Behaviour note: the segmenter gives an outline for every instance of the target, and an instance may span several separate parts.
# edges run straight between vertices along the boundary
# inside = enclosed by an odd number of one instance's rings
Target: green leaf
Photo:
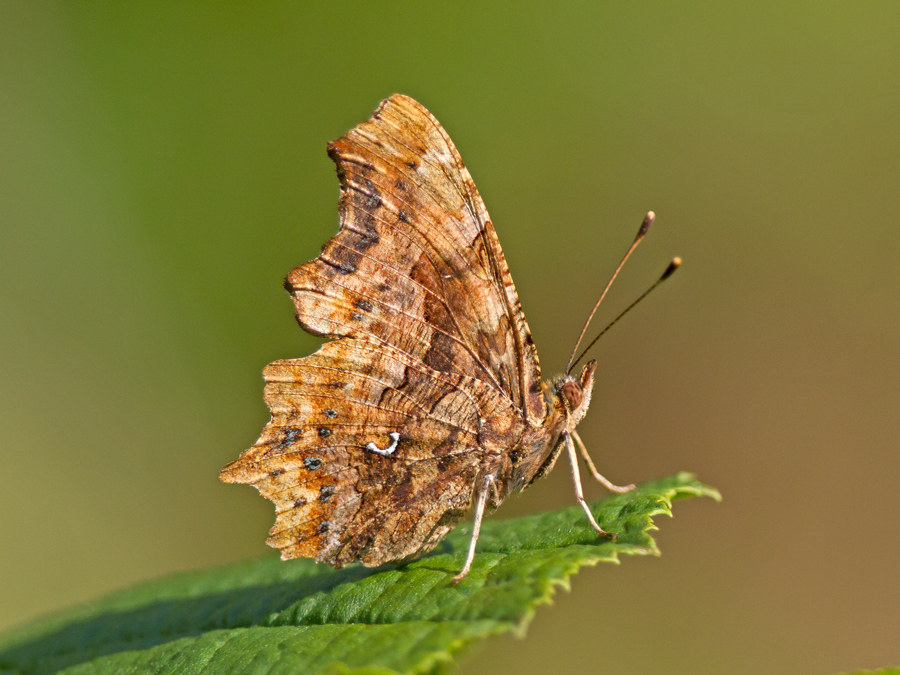
[[[900,668],[896,667],[887,667],[875,670],[862,670],[854,671],[851,673],[843,673],[839,675],[900,675]]]
[[[522,635],[538,604],[549,602],[556,586],[568,587],[568,578],[583,565],[618,561],[618,554],[659,554],[651,535],[653,515],[670,514],[672,500],[690,496],[719,497],[718,492],[697,482],[689,473],[679,473],[594,504],[592,510],[602,527],[619,535],[615,542],[598,538],[577,506],[514,520],[485,522],[474,565],[468,577],[455,587],[448,582],[463,564],[471,525],[460,525],[433,553],[410,564],[369,569],[356,565],[337,571],[304,559],[285,562],[269,558],[152,581],[0,636],[0,674],[36,675],[60,671],[82,675],[113,673],[179,674],[207,672],[379,674],[440,672],[453,656],[480,638],[505,631]]]

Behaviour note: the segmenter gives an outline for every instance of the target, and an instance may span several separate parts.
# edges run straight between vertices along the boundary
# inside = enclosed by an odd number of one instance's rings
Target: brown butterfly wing
[[[515,418],[503,396],[477,379],[432,370],[389,347],[350,338],[329,343],[307,358],[272,362],[265,370],[265,397],[273,416],[256,445],[222,470],[222,481],[254,484],[263,496],[275,502],[277,518],[267,543],[282,550],[282,558],[312,557],[339,567],[359,559],[371,566],[429,551],[469,508],[477,475],[496,466],[500,456],[479,446],[479,416]]]
[[[313,333],[337,337],[348,336],[388,344],[438,370],[471,375],[501,390],[533,426],[541,423],[546,415],[537,354],[497,237],[480,196],[453,143],[435,118],[422,106],[407,96],[395,95],[383,102],[372,118],[329,146],[329,153],[337,164],[341,185],[341,229],[315,261],[292,270],[285,283],[294,298],[299,323]]]
[[[274,415],[256,445],[222,471],[222,480],[253,484],[275,504],[278,516],[268,542],[282,550],[282,558],[306,556],[338,566],[360,559],[369,566],[430,550],[469,508],[478,478],[497,467],[501,452],[515,442],[525,425],[537,426],[546,415],[537,356],[493,227],[472,181],[449,137],[426,109],[408,97],[396,95],[383,102],[372,118],[329,146],[341,183],[341,228],[315,260],[291,271],[286,280],[301,326],[315,334],[341,338],[304,359],[274,362],[266,370],[266,399]]]

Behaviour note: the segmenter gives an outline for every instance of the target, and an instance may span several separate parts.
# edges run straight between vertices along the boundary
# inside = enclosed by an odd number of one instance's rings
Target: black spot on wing
[[[365,187],[367,188],[360,193],[367,196],[364,203],[365,208],[370,209],[377,209],[381,207],[382,203],[381,193],[370,180],[365,180]]]
[[[355,273],[357,269],[355,262],[351,262],[348,260],[332,260],[328,258],[323,253],[319,258],[322,262],[331,267],[341,274],[345,275]],[[355,258],[358,262],[358,253]],[[347,250],[348,254],[352,251]],[[356,253],[354,250],[352,253]]]

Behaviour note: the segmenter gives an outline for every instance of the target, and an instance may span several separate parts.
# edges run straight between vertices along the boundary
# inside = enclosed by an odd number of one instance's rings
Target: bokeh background
[[[266,420],[260,370],[271,359],[307,355],[319,342],[297,328],[281,281],[287,270],[313,257],[336,228],[338,184],[324,145],[364,119],[392,91],[410,93],[432,110],[454,138],[491,212],[548,375],[560,370],[596,295],[648,209],[659,214],[654,231],[620,277],[597,328],[652,282],[674,254],[686,260],[681,271],[599,344],[599,384],[582,433],[606,475],[619,482],[640,481],[687,468],[723,491],[725,502],[685,501],[658,534],[664,556],[582,571],[536,618],[525,641],[495,638],[462,665],[465,673],[620,672],[633,673],[828,673],[900,662],[900,504],[900,3],[770,2],[748,3],[336,3],[310,10],[311,3],[2,3],[0,26],[0,629],[151,577],[261,555],[273,508],[250,488],[218,484],[217,469],[253,443]],[[569,505],[574,496],[564,467],[496,513],[505,517]]]

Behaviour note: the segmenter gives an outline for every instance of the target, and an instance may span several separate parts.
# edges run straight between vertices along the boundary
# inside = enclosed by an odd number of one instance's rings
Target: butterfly
[[[315,335],[333,339],[309,357],[275,361],[264,369],[265,397],[272,416],[257,442],[219,472],[223,482],[251,484],[276,505],[276,519],[266,543],[281,550],[281,558],[310,557],[338,568],[360,560],[366,567],[414,558],[431,550],[474,506],[474,528],[465,564],[452,581],[459,582],[470,570],[484,512],[549,472],[564,448],[571,462],[576,498],[599,536],[611,536],[598,525],[583,498],[575,444],[595,477],[613,491],[622,492],[598,473],[575,429],[590,405],[596,362],[590,361],[572,375],[573,359],[562,376],[542,382],[538,356],[492,222],[471,177],[446,131],[419,102],[397,93],[381,103],[371,118],[327,146],[340,180],[340,229],[314,260],[291,271],[285,281],[302,328]],[[654,218],[650,212],[629,254]]]

